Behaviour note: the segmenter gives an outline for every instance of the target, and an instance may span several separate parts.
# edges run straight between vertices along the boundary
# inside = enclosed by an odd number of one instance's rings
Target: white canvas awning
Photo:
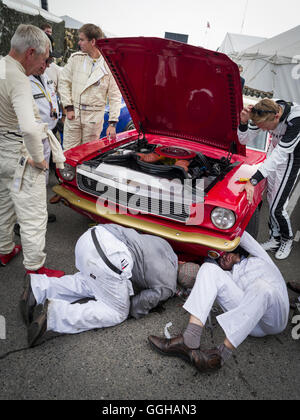
[[[225,54],[230,56],[235,55],[248,48],[267,39],[265,38],[241,34],[227,33],[221,45],[218,49],[218,51]]]
[[[65,27],[71,29],[77,29],[77,30],[83,26],[84,24],[84,23],[73,18],[67,15],[63,15],[65,16],[61,16],[61,18],[65,23]],[[105,35],[109,38],[113,37],[117,37],[117,35],[105,30],[101,25],[97,25],[100,26]]]
[[[5,5],[9,8],[23,13],[28,14],[35,16],[40,15],[44,17],[47,21],[57,23],[61,23],[62,19],[59,17],[45,10],[40,7],[35,5],[28,1],[24,0],[2,0],[4,5]]]
[[[77,29],[81,28],[84,24],[84,23],[73,18],[67,15],[63,15],[65,16],[61,16],[61,18],[65,23],[65,27],[71,29]]]
[[[294,101],[300,104],[300,25],[292,29],[248,48],[238,54],[235,61],[241,63],[244,69],[243,75],[246,85],[255,89],[274,92],[274,97],[290,101]]]

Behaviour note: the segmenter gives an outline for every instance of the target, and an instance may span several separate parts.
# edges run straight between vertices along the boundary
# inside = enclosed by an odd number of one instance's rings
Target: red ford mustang
[[[178,253],[189,259],[208,255],[216,257],[223,251],[232,251],[238,246],[242,233],[246,229],[256,237],[258,226],[258,211],[264,189],[263,181],[256,187],[254,199],[251,206],[247,201],[245,192],[241,192],[243,184],[239,179],[251,177],[265,158],[267,143],[266,136],[256,139],[256,143],[247,149],[238,142],[237,131],[242,103],[241,83],[238,68],[226,55],[165,39],[140,37],[136,38],[105,39],[98,42],[98,46],[115,77],[137,129],[118,134],[116,140],[102,138],[66,151],[66,168],[57,172],[63,183],[54,187],[54,191],[63,198],[64,204],[100,223],[115,223],[166,238]]]

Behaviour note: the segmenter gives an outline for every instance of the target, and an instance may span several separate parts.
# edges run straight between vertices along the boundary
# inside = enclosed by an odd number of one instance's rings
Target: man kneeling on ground
[[[148,338],[152,347],[163,355],[179,357],[185,359],[195,366],[199,371],[219,369],[230,357],[235,349],[250,335],[256,337],[278,334],[284,330],[288,322],[289,302],[286,284],[279,270],[265,251],[248,233],[244,232],[241,241],[241,247],[252,255],[249,259],[234,253],[225,253],[218,261],[219,265],[208,263],[203,264],[198,273],[195,284],[183,308],[191,314],[189,323],[183,334],[171,339],[160,338],[152,335]],[[215,299],[225,312],[216,318],[226,335],[225,342],[215,349],[209,350],[200,349],[201,334]]]
[[[166,240],[151,235],[139,234],[135,230],[112,224],[106,224],[89,230],[80,237],[75,247],[75,264],[79,272],[59,278],[42,275],[28,275],[20,304],[21,312],[24,320],[28,327],[28,344],[32,347],[47,330],[62,333],[76,334],[91,329],[114,326],[126,320],[129,314],[137,319],[147,314],[160,303],[174,295],[177,282],[178,260],[176,255]],[[90,298],[88,302],[83,304],[75,303],[84,298]]]

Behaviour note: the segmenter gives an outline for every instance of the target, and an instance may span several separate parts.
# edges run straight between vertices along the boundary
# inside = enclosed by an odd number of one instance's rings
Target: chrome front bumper
[[[233,251],[240,243],[240,236],[231,241],[216,237],[193,232],[186,232],[179,229],[175,229],[157,224],[150,221],[143,220],[130,216],[122,214],[111,213],[108,208],[102,207],[94,202],[83,198],[77,195],[73,192],[60,185],[53,186],[53,191],[60,196],[72,206],[77,208],[83,212],[87,212],[106,219],[113,223],[119,224],[123,226],[135,229],[164,238],[168,240],[198,245],[206,247],[213,250],[217,250],[227,252]]]

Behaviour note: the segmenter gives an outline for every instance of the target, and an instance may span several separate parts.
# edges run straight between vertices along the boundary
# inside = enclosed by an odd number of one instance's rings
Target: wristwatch
[[[118,122],[110,122],[109,120],[109,126],[116,127],[117,123]]]
[[[254,187],[258,184],[258,180],[254,178],[252,178],[251,177],[250,182]]]

